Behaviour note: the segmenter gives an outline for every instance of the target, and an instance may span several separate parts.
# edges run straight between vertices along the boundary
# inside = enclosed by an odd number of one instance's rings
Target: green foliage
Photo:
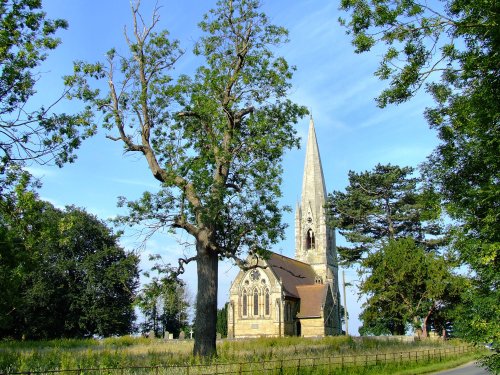
[[[227,319],[228,309],[228,303],[226,303],[222,309],[218,309],[217,312],[217,321],[216,326],[217,332],[221,334],[222,338],[223,338],[227,337],[228,323]]]
[[[192,52],[203,61],[192,77],[182,75],[175,81],[169,72],[182,54],[177,41],[169,41],[167,31],[157,33],[153,30],[158,20],[158,9],[154,11],[152,25],[143,25],[137,4],[132,6],[134,24],[133,37],[128,38],[129,52],[120,54],[111,49],[105,63],[88,64],[82,62],[75,64],[74,76],[66,77],[67,84],[74,87],[71,97],[85,101],[95,113],[95,121],[116,134],[108,137],[122,143],[127,152],[136,152],[144,156],[153,175],[161,184],[160,192],[153,194],[147,192],[137,201],[120,200],[120,204],[129,207],[129,214],[120,221],[129,224],[144,223],[155,229],[167,227],[172,231],[183,230],[196,240],[196,255],[179,261],[178,273],[183,272],[185,263],[197,260],[198,276],[196,342],[204,348],[195,346],[196,354],[211,355],[215,352],[217,280],[217,261],[229,257],[241,264],[245,252],[264,254],[275,243],[283,237],[285,225],[281,223],[282,209],[279,205],[283,152],[299,145],[293,125],[308,111],[287,99],[294,68],[281,57],[275,55],[276,48],[287,40],[286,29],[270,24],[265,14],[260,12],[258,0],[220,0],[199,24],[203,34]],[[106,79],[110,89],[102,94],[93,88],[95,79]]]
[[[7,246],[0,247],[1,271],[0,286],[3,290],[9,287],[0,304],[0,337],[32,338],[81,337],[96,335],[105,336],[130,332],[135,317],[132,307],[132,300],[137,284],[137,270],[138,258],[133,254],[127,254],[117,243],[118,237],[98,219],[82,210],[74,207],[58,210],[49,203],[42,201],[30,187],[30,175],[23,173],[11,190],[4,191],[0,199],[0,233],[7,241]]]
[[[402,238],[395,240],[391,240],[377,252],[371,254],[361,261],[361,265],[368,276],[362,280],[359,291],[368,297],[364,305],[365,309],[361,315],[363,326],[360,330],[362,334],[392,334],[405,335],[407,327],[411,326],[415,329],[422,329],[425,337],[429,327],[433,327],[439,334],[446,328],[445,324],[453,321],[453,310],[459,304],[461,292],[468,285],[465,278],[453,275],[451,271],[454,265],[450,260],[433,252],[427,252],[411,238]]]
[[[42,0],[12,0],[0,2],[0,178],[10,163],[21,163],[28,160],[46,161],[54,159],[59,166],[64,162],[74,160],[74,151],[80,144],[81,140],[94,133],[92,128],[83,129],[80,127],[88,125],[86,112],[77,115],[55,114],[52,111],[54,104],[64,97],[64,93],[52,103],[31,112],[27,111],[27,102],[36,92],[35,86],[40,74],[37,69],[47,56],[47,52],[56,48],[60,43],[60,39],[54,36],[58,30],[67,28],[67,22],[61,19],[51,20],[46,18],[46,14],[41,10]]]
[[[141,331],[146,334],[152,329],[157,337],[162,337],[165,332],[171,333],[177,338],[180,332],[187,327],[187,311],[189,304],[186,286],[182,280],[171,277],[172,271],[171,267],[163,264],[160,255],[151,255],[150,260],[158,261],[151,270],[157,272],[156,276],[152,277],[151,281],[143,286],[136,298],[135,304],[141,311],[146,318],[145,322],[141,325]],[[145,276],[150,277],[150,272],[144,272]]]
[[[494,311],[498,303],[500,224],[498,203],[500,195],[499,190],[500,111],[498,104],[500,100],[499,68],[500,64],[500,39],[498,31],[499,11],[495,0],[476,1],[450,0],[429,4],[414,0],[381,1],[361,0],[346,0],[341,2],[341,8],[350,12],[350,19],[341,21],[353,36],[353,42],[359,52],[369,51],[374,45],[385,45],[387,49],[375,74],[391,82],[377,99],[380,107],[409,100],[417,90],[423,87],[435,98],[436,106],[425,111],[430,126],[437,131],[441,143],[430,157],[425,169],[428,180],[438,186],[450,216],[457,221],[455,245],[463,261],[471,267],[475,278],[469,298],[470,313],[482,321],[480,325],[470,324],[465,336],[476,342],[492,341],[497,350],[500,346],[497,314],[490,315],[487,311]],[[496,361],[495,370],[500,369],[500,361]],[[364,42],[372,37],[372,43]]]
[[[391,239],[410,237],[430,250],[443,244],[444,239],[439,236],[442,232],[438,219],[440,218],[440,209],[438,197],[430,187],[419,187],[419,178],[411,176],[414,172],[413,168],[378,164],[373,171],[358,173],[349,171],[349,184],[346,188],[346,192],[335,191],[328,196],[327,207],[331,225],[339,231],[353,247],[338,247],[341,258],[345,263],[351,263],[359,260],[368,253],[379,249]]]

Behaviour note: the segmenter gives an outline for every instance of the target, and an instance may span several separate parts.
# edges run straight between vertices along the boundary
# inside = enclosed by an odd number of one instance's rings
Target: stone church
[[[239,272],[230,288],[230,299],[228,309],[228,337],[233,338],[269,336],[293,336],[314,337],[341,334],[337,254],[335,242],[335,231],[326,225],[325,204],[326,192],[320,156],[313,121],[311,117],[309,128],[303,178],[301,202],[297,204],[295,216],[295,260],[273,252],[267,260],[262,259],[252,260],[253,264],[258,263],[259,267]]]

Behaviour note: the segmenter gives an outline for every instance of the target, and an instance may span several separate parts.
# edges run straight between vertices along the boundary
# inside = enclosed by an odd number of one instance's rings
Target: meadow
[[[68,339],[47,341],[0,341],[0,374],[26,372],[70,371],[75,369],[79,373],[99,374],[105,369],[107,374],[151,373],[162,374],[267,373],[274,374],[330,374],[333,367],[338,374],[402,373],[409,371],[416,373],[416,369],[425,367],[444,368],[452,364],[466,362],[478,357],[479,352],[471,349],[459,341],[426,341],[406,343],[395,341],[384,341],[367,338],[329,337],[314,339],[308,339],[296,337],[276,338],[266,338],[232,341],[226,339],[217,343],[218,357],[209,359],[196,358],[191,355],[193,340],[177,340],[173,341],[132,337],[79,340]]]

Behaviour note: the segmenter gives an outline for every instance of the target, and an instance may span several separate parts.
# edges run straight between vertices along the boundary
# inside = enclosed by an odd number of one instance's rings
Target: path
[[[464,365],[460,366],[456,368],[434,373],[432,374],[439,375],[490,375],[490,373],[483,368],[479,367],[475,362],[471,362]]]

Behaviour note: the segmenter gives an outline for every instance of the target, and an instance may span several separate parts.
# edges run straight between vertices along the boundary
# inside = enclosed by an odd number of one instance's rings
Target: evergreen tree
[[[414,172],[414,168],[378,164],[373,171],[367,171],[360,173],[349,171],[349,183],[345,192],[335,191],[328,196],[327,203],[327,210],[330,220],[330,224],[340,232],[352,246],[348,247],[338,246],[339,253],[343,262],[350,263],[358,261],[369,253],[379,250],[390,240],[409,237],[422,244],[430,251],[443,244],[442,229],[439,220],[441,211],[438,197],[430,188],[418,186],[420,179],[412,176]]]

